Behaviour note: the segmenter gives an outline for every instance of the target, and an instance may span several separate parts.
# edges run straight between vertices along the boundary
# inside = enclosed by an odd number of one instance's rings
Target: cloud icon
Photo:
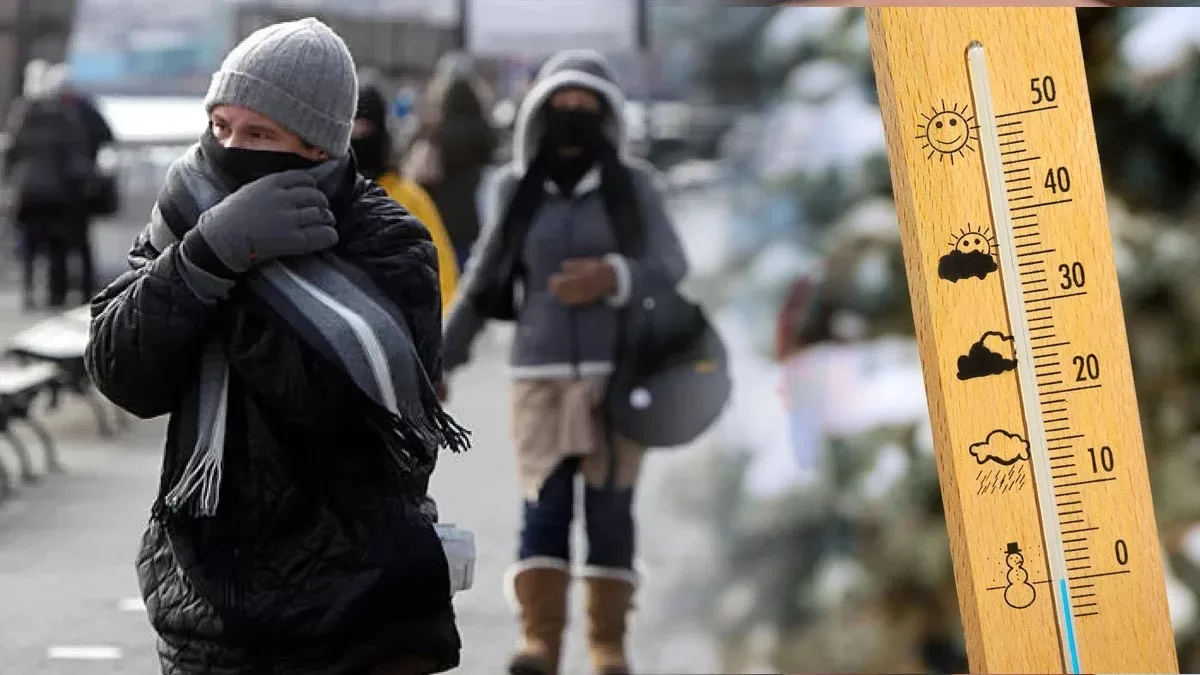
[[[940,278],[955,283],[960,280],[972,277],[982,280],[989,274],[997,270],[998,266],[992,254],[977,250],[963,251],[956,248],[940,258],[938,266],[938,274]]]
[[[976,458],[980,465],[990,461],[1007,466],[1012,465],[1021,460],[1028,460],[1030,456],[1028,442],[1017,434],[1011,434],[1003,430],[993,430],[984,442],[974,444],[969,447],[970,454]]]
[[[991,331],[984,334],[979,341],[972,345],[967,355],[958,357],[958,379],[963,380],[1001,374],[1015,369],[1017,364],[1015,358],[1014,339],[999,332]]]

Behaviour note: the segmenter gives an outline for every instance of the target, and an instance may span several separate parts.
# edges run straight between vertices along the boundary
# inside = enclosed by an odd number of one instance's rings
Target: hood
[[[519,108],[513,131],[513,161],[518,171],[525,172],[534,157],[544,132],[543,106],[555,91],[568,86],[586,89],[599,95],[607,103],[610,113],[604,125],[605,134],[621,156],[627,154],[628,132],[625,116],[625,97],[616,83],[613,71],[605,58],[597,52],[590,50],[567,50],[554,55],[543,65]]]
[[[355,117],[367,120],[376,126],[382,128],[386,126],[387,118],[387,104],[381,91],[373,85],[365,85],[360,87],[357,107]]]
[[[478,119],[485,118],[483,104],[477,91],[467,79],[457,78],[448,82],[441,101],[441,112],[444,118],[452,118]]]

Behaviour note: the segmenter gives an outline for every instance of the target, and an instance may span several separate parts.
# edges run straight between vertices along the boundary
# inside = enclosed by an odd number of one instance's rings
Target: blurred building
[[[145,96],[185,96],[202,94],[222,57],[231,46],[257,28],[279,21],[315,15],[328,23],[346,39],[360,66],[377,71],[391,78],[420,80],[427,76],[438,57],[458,43],[457,0],[207,0],[193,3],[168,0],[76,0],[80,5],[70,52],[71,76],[77,84],[98,94]],[[52,0],[37,0],[47,6]]]
[[[20,92],[24,65],[34,58],[40,58],[52,62],[61,62],[66,59],[67,49],[77,8],[77,0],[0,0],[0,114],[6,114],[11,100]]]
[[[410,0],[339,0],[332,2],[321,0],[239,0],[234,3],[232,41],[237,42],[257,29],[282,21],[314,16],[328,24],[347,42],[359,67],[375,71],[386,78],[397,81],[421,81],[428,77],[441,56],[459,46],[460,38],[453,0],[438,2],[414,2]]]

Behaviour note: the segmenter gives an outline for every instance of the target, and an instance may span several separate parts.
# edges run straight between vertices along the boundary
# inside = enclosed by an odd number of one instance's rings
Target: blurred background
[[[721,422],[694,447],[651,456],[639,497],[641,553],[648,580],[633,627],[634,664],[640,672],[965,672],[967,667],[863,13],[855,8],[726,7],[712,0],[334,0],[328,1],[0,0],[0,113],[39,85],[26,75],[31,60],[66,64],[65,86],[94,102],[116,138],[99,160],[119,185],[120,209],[90,225],[98,277],[107,282],[124,268],[124,253],[148,215],[166,167],[206,126],[200,98],[225,52],[248,32],[276,21],[315,14],[344,35],[364,72],[390,99],[397,155],[403,155],[420,128],[419,110],[429,79],[448,62],[467,63],[486,95],[489,122],[503,135],[538,64],[558,47],[594,47],[608,54],[620,71],[637,150],[665,173],[673,218],[692,260],[690,290],[711,312],[734,357],[735,395]],[[1183,673],[1200,669],[1200,378],[1200,126],[1200,8],[1123,7],[1078,10],[1159,525],[1168,569],[1171,610]],[[162,421],[116,429],[66,388],[62,400],[37,401],[35,417],[57,444],[67,471],[55,476],[34,456],[38,480],[0,502],[0,673],[155,673],[151,637],[138,596],[131,562],[157,481]],[[443,519],[475,530],[480,552],[475,588],[458,596],[466,673],[489,672],[505,662],[516,629],[501,592],[501,573],[512,557],[518,516],[509,422],[494,401],[505,390],[506,326],[495,326],[473,365],[453,381],[452,411],[475,435],[474,451],[443,461],[433,482]],[[0,222],[0,348],[53,313],[21,306],[17,236]],[[0,462],[18,474],[14,441],[36,449],[37,432],[15,424],[0,446]],[[583,648],[572,631],[566,673],[584,673]],[[506,138],[493,163],[506,160]]]

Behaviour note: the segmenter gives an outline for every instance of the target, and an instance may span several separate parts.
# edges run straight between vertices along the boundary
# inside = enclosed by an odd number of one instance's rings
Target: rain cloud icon
[[[1008,466],[1030,458],[1029,443],[1020,436],[998,429],[991,432],[983,442],[974,444],[969,447],[969,451],[979,464],[984,464],[990,461],[1001,465]]]

